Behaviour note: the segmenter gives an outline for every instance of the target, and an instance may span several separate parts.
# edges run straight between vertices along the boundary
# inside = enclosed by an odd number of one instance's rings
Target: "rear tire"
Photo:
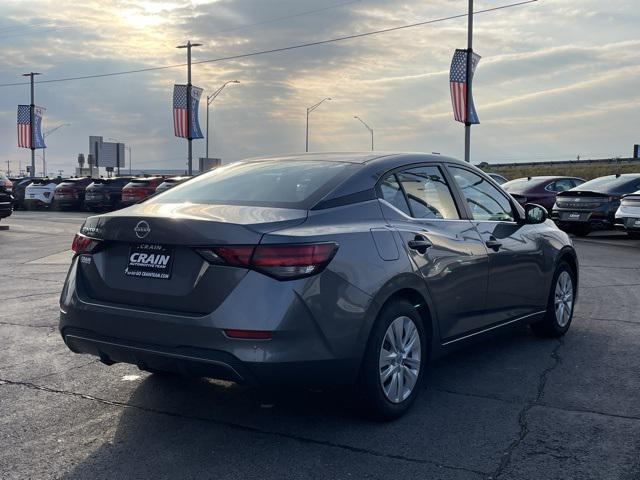
[[[563,336],[569,329],[573,316],[575,304],[575,275],[568,263],[562,261],[558,266],[554,275],[547,305],[546,315],[544,319],[530,325],[533,332],[539,337],[552,338],[557,338]]]
[[[423,376],[428,357],[428,340],[419,314],[410,302],[403,300],[396,300],[383,307],[373,327],[362,363],[359,386],[360,395],[370,414],[375,418],[381,420],[391,420],[402,416],[410,407],[421,390]]]

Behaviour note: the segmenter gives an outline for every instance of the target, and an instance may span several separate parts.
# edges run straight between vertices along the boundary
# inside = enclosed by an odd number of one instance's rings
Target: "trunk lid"
[[[88,218],[81,230],[84,235],[102,240],[101,247],[90,256],[83,256],[79,262],[82,287],[86,296],[101,301],[150,309],[196,314],[205,314],[214,311],[234,289],[247,273],[245,268],[211,264],[193,248],[221,245],[257,245],[265,233],[303,223],[307,216],[306,210],[284,209],[270,207],[188,204],[150,204],[144,203],[108,214]],[[153,259],[148,265],[138,265],[142,252],[144,260]],[[157,272],[169,278],[153,277]]]

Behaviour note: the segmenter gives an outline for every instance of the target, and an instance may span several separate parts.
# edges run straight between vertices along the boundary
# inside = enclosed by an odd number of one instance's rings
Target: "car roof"
[[[459,160],[437,154],[430,154],[415,152],[315,152],[311,153],[302,153],[274,156],[256,157],[240,160],[244,162],[265,161],[320,161],[337,162],[361,164],[377,164],[383,162],[401,158],[405,159],[410,158],[412,159],[411,163],[435,161],[442,161],[459,162],[468,166],[468,164]]]

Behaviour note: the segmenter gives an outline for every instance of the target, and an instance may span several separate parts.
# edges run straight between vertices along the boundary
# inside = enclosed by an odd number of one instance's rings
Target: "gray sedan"
[[[427,362],[460,345],[491,335],[510,325],[527,322],[538,336],[562,336],[570,326],[578,287],[578,262],[570,239],[549,220],[545,208],[529,204],[522,207],[481,171],[463,162],[437,155],[409,154],[332,154],[326,153],[250,159],[219,168],[123,210],[88,218],[73,241],[74,256],[60,300],[60,332],[71,351],[99,356],[103,363],[128,362],[148,371],[212,377],[248,384],[355,384],[363,404],[378,417],[394,418],[406,412],[420,390]]]

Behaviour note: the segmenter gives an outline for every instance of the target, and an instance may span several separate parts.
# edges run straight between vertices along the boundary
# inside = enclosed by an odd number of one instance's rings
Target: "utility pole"
[[[360,121],[370,133],[371,137],[371,151],[375,150],[374,149],[374,132],[372,128],[358,116],[354,116],[354,118]]]
[[[188,174],[192,176],[192,147],[191,124],[191,91],[192,87],[191,80],[191,48],[203,45],[199,43],[191,43],[189,39],[188,44],[177,46],[176,48],[187,48],[187,121],[188,143]]]
[[[470,122],[471,110],[472,88],[471,84],[472,76],[473,36],[473,0],[468,0],[468,39],[466,65],[466,111],[465,134],[465,160],[468,164],[470,160],[471,124]]]
[[[30,176],[33,177],[35,176],[35,143],[34,116],[34,110],[35,106],[34,101],[34,76],[42,74],[35,71],[21,75],[30,77],[30,121],[31,137],[30,141],[31,149],[31,167]]]
[[[228,84],[233,83],[238,84],[240,83],[237,79],[232,81],[227,81],[212,94],[206,97],[207,106],[206,115],[206,126],[205,157],[209,159],[209,106]]]
[[[328,97],[315,104],[310,107],[307,107],[306,112],[306,136],[305,151],[308,152],[309,150],[309,117],[310,113],[320,106],[323,102],[332,100],[332,98]]]

